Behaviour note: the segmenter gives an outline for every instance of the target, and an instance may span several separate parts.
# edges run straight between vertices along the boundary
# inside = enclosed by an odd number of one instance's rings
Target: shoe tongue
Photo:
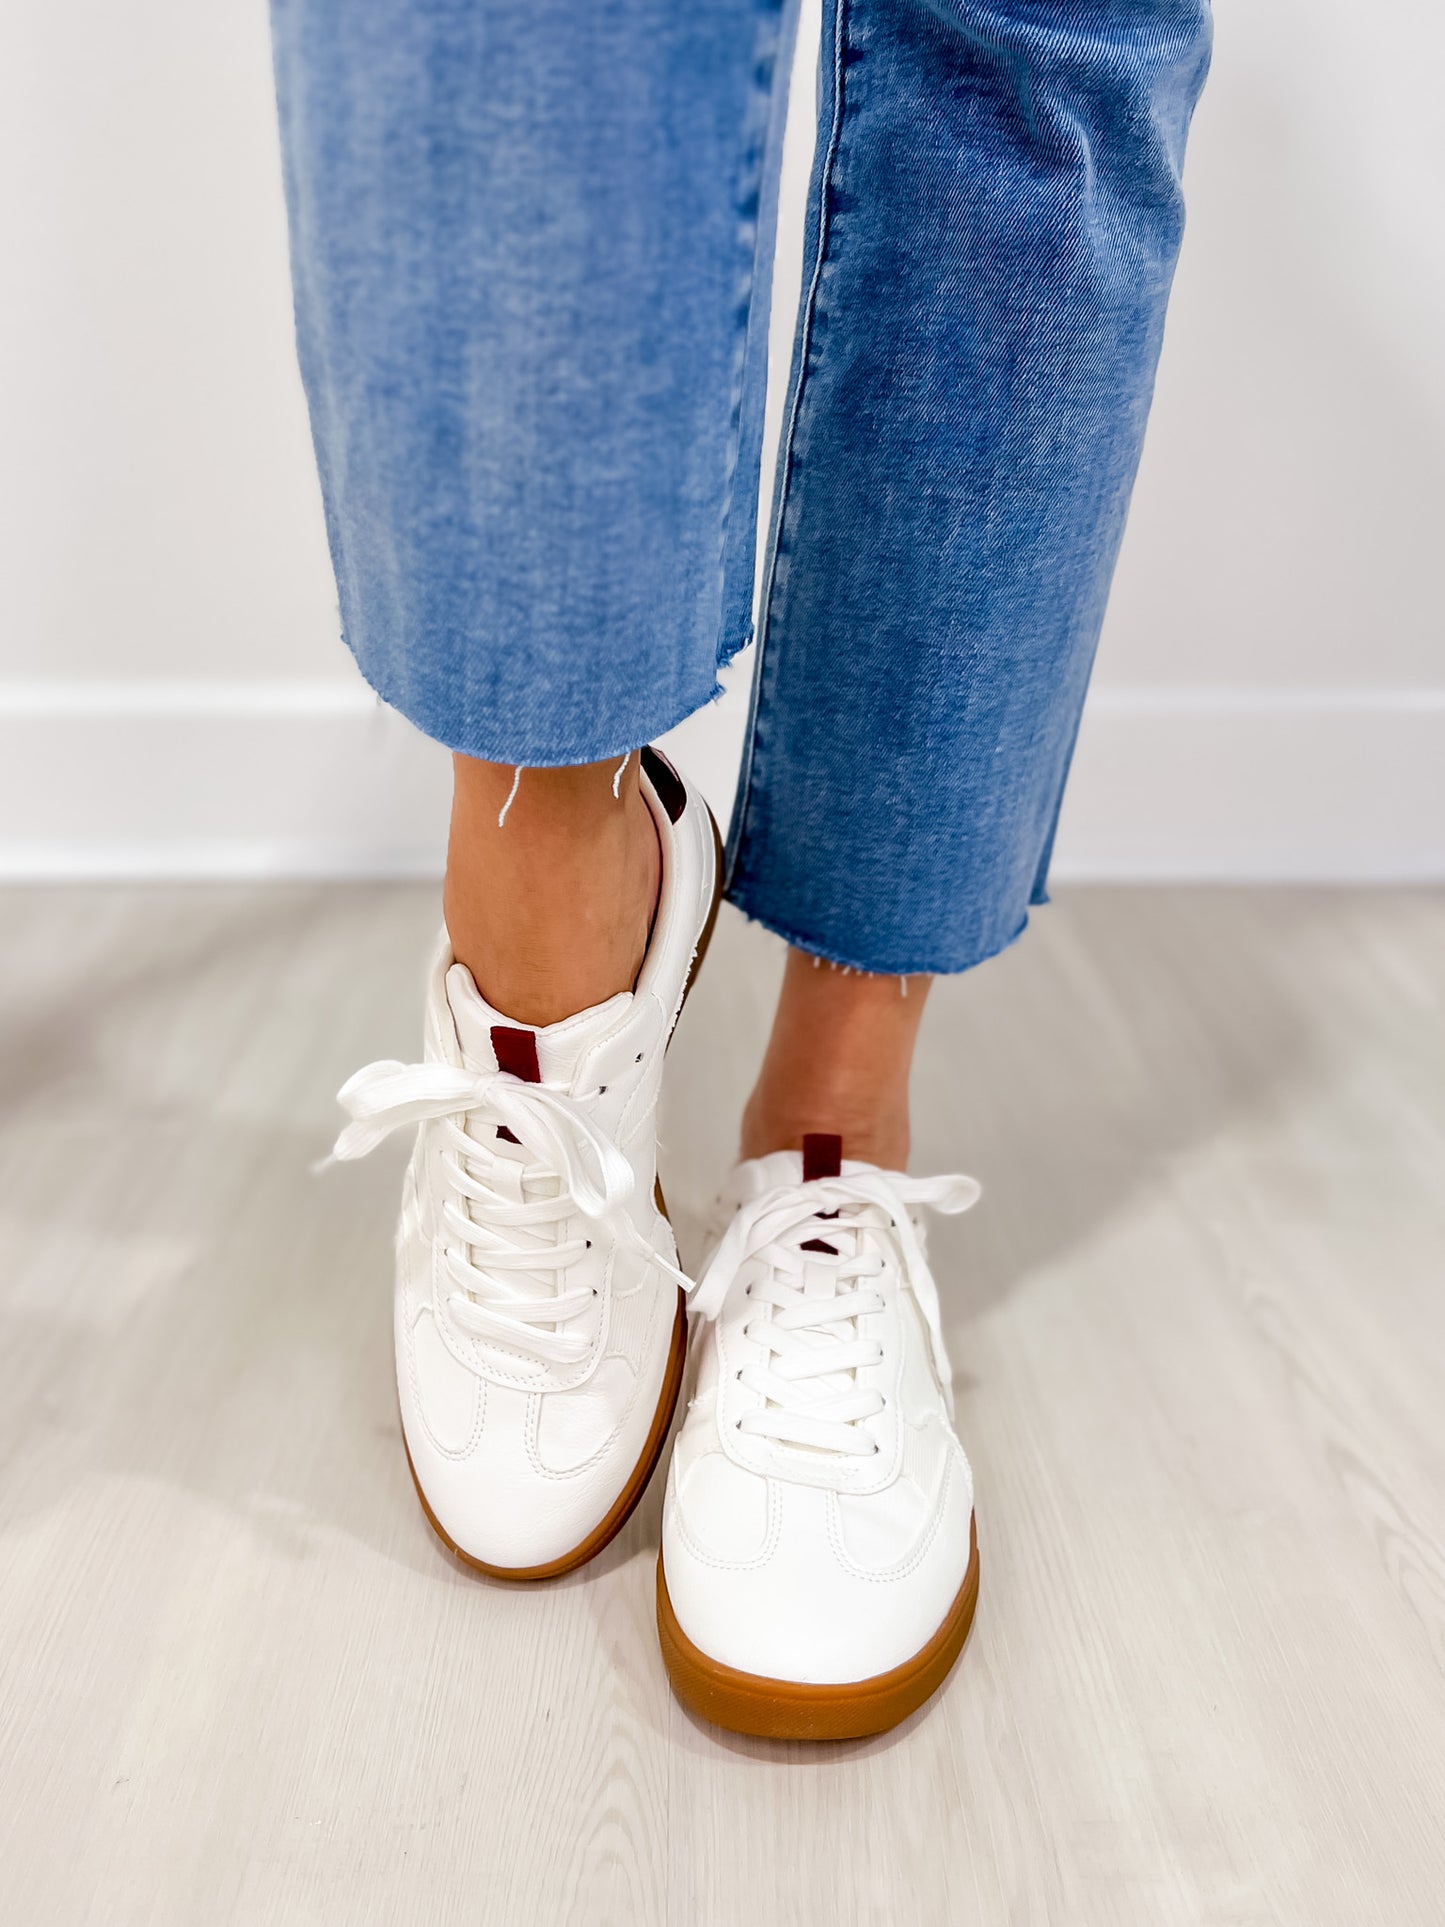
[[[452,963],[446,974],[447,996],[463,1061],[470,1070],[503,1070],[524,1080],[566,1086],[572,1083],[583,1054],[615,1029],[632,1005],[632,993],[626,991],[550,1026],[528,1028],[491,1006],[480,993],[466,965]]]
[[[842,1139],[840,1135],[829,1133],[808,1133],[804,1135],[802,1153],[802,1177],[804,1182],[837,1177],[841,1174],[842,1156]]]
[[[835,1134],[807,1134],[803,1151],[783,1150],[743,1163],[735,1168],[728,1192],[724,1194],[733,1208],[776,1189],[791,1189],[815,1179],[860,1174],[876,1168],[859,1160],[844,1160],[841,1156],[841,1141]],[[816,1231],[801,1245],[804,1250],[814,1249],[821,1255],[837,1255],[837,1248],[830,1239],[829,1224],[839,1216],[837,1207],[821,1210],[821,1200]]]
[[[809,1134],[803,1151],[790,1150],[774,1152],[738,1165],[733,1174],[731,1196],[739,1204],[775,1188],[790,1187],[817,1179],[875,1172],[877,1168],[868,1162],[841,1157],[841,1140],[832,1134]]]

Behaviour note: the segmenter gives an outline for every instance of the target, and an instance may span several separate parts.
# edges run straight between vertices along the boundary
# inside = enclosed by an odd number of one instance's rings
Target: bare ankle
[[[743,1159],[762,1157],[779,1150],[802,1151],[806,1137],[820,1132],[840,1137],[842,1157],[874,1164],[889,1170],[905,1170],[910,1152],[910,1128],[905,1090],[901,1108],[896,1103],[886,1108],[856,1105],[849,1096],[832,1099],[821,1093],[811,1102],[798,1103],[791,1093],[772,1093],[758,1086],[744,1111],[740,1150]]]
[[[917,1031],[931,979],[924,977],[901,979],[840,970],[794,950],[790,955],[763,1069],[744,1113],[741,1147],[745,1159],[801,1147],[804,1135],[824,1131],[841,1136],[843,1156],[893,1169],[905,1169],[910,1149],[908,1085]]]
[[[565,769],[514,769],[454,757],[454,799],[443,908],[453,948],[492,1007],[521,1022],[544,1027],[631,987],[642,965],[660,880],[660,852],[649,806],[641,792],[636,758],[618,775],[619,761]]]

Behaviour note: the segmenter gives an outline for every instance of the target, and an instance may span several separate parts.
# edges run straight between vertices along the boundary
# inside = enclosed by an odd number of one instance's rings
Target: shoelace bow
[[[574,1364],[587,1354],[589,1339],[563,1328],[593,1301],[590,1286],[567,1288],[559,1281],[589,1246],[585,1237],[547,1242],[547,1232],[580,1213],[686,1286],[687,1278],[656,1251],[624,1209],[636,1182],[632,1166],[614,1143],[591,1121],[583,1107],[596,1091],[575,1097],[543,1083],[525,1082],[506,1072],[476,1072],[439,1063],[409,1064],[382,1059],[354,1073],[337,1095],[352,1120],[339,1134],[331,1155],[336,1162],[363,1158],[398,1127],[441,1120],[447,1135],[446,1169],[451,1191],[442,1204],[443,1223],[455,1242],[446,1244],[443,1256],[456,1290],[448,1305],[462,1330],[558,1365]],[[505,1126],[533,1160],[521,1167],[521,1183],[533,1190],[556,1186],[553,1194],[517,1201],[487,1181],[503,1163],[516,1174],[517,1161],[498,1157],[462,1126],[475,1113],[487,1127]]]
[[[869,1171],[769,1190],[739,1207],[691,1296],[692,1308],[705,1318],[716,1319],[739,1272],[751,1269],[746,1291],[755,1306],[746,1330],[768,1353],[766,1364],[742,1367],[739,1377],[764,1402],[739,1420],[743,1432],[850,1456],[871,1456],[878,1448],[859,1423],[884,1409],[883,1394],[859,1381],[859,1370],[882,1362],[882,1348],[862,1335],[855,1321],[883,1309],[886,1300],[873,1281],[896,1269],[911,1291],[926,1324],[935,1370],[952,1417],[951,1371],[943,1339],[939,1300],[908,1206],[927,1206],[952,1216],[973,1206],[981,1192],[975,1180],[962,1176],[923,1178]],[[811,1275],[831,1286],[831,1292],[808,1291],[806,1266],[826,1268]],[[884,1254],[894,1240],[901,1266]]]

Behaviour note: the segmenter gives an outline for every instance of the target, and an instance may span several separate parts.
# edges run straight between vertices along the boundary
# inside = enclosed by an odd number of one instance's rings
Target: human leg
[[[631,983],[656,894],[657,855],[633,760],[614,799],[609,780],[622,758],[714,695],[717,669],[748,635],[768,300],[771,141],[780,133],[771,83],[783,29],[783,0],[616,0],[580,10],[564,0],[274,0],[274,28],[300,348],[346,639],[373,687],[457,755],[446,903],[457,954],[518,1014],[555,1018]],[[519,766],[520,793],[497,826]]]
[[[275,38],[301,355],[346,639],[375,689],[457,754],[444,932],[430,979],[423,1062],[373,1064],[348,1083],[339,1157],[361,1156],[395,1126],[419,1125],[398,1231],[396,1376],[405,1441],[425,1507],[447,1544],[490,1571],[536,1578],[589,1558],[623,1522],[661,1448],[681,1366],[675,1245],[653,1189],[660,1061],[713,906],[714,840],[702,799],[642,744],[713,695],[718,663],[744,640],[747,606],[731,556],[751,550],[766,279],[756,274],[778,0],[618,0],[586,9],[552,0],[275,0]]]
[[[669,1477],[658,1585],[659,1634],[676,1691],[721,1725],[775,1737],[844,1738],[896,1725],[939,1685],[966,1638],[979,1586],[971,1471],[952,1426],[951,1370],[915,1208],[965,1209],[977,1193],[967,1180],[905,1178],[907,1073],[927,971],[966,969],[1011,942],[1042,893],[1057,812],[1142,432],[1180,224],[1178,173],[1185,130],[1207,57],[1207,15],[1190,1],[825,0],[823,105],[803,306],[785,434],[748,756],[733,823],[728,888],[735,901],[792,942],[774,1034],[744,1122],[744,1157],[724,1197],[731,1214],[696,1293],[711,1325]]]
[[[796,948],[790,949],[766,1055],[743,1117],[741,1154],[746,1160],[781,1150],[800,1151],[808,1134],[828,1131],[840,1136],[849,1156],[892,1170],[906,1169],[910,1146],[909,1081],[917,1036],[931,982],[929,976],[898,978],[842,969]]]
[[[1187,123],[1208,60],[1209,22],[1204,0],[824,0],[823,99],[808,221],[808,255],[762,611],[751,739],[729,840],[729,896],[797,946],[857,969],[895,974],[966,969],[1012,941],[1043,894],[1053,831],[1143,434],[1182,219],[1180,172]]]
[[[660,883],[660,850],[652,816],[642,793],[640,759],[523,771],[456,755],[443,913],[454,950],[490,1003],[525,1025],[549,1025],[632,987],[642,967]]]

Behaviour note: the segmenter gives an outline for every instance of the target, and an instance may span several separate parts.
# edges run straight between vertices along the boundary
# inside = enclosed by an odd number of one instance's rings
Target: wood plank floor
[[[717,1738],[671,1702],[651,1624],[660,1481],[622,1538],[581,1576],[517,1590],[467,1577],[439,1551],[416,1506],[399,1446],[388,1353],[391,1214],[404,1146],[317,1178],[342,1079],[371,1056],[412,1054],[436,893],[416,886],[15,890],[0,896],[0,1712],[0,1917],[18,1927],[407,1923],[1058,1923],[1063,1927],[1286,1922],[1292,1927],[1440,1927],[1445,1890],[1445,897],[1414,892],[1066,892],[1013,953],[937,991],[917,1075],[917,1169],[971,1169],[986,1185],[980,1210],[934,1230],[964,1431],[978,1476],[983,1588],[975,1635],[942,1697],[892,1737],[817,1751]],[[662,1167],[684,1233],[726,1160],[781,962],[776,942],[728,913],[673,1052]]]

